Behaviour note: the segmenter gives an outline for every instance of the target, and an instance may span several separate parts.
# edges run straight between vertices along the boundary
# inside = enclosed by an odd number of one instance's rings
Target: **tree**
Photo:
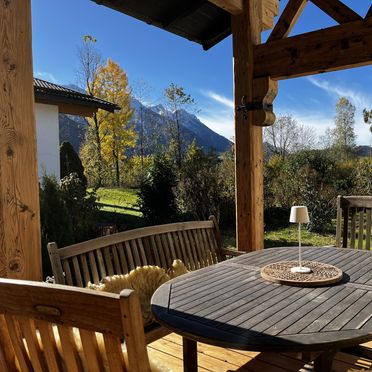
[[[142,172],[144,169],[145,143],[146,142],[145,133],[145,116],[143,104],[146,99],[149,88],[146,82],[141,80],[136,83],[134,91],[134,95],[139,104],[138,114],[135,118],[139,128],[138,135],[138,146],[139,154],[141,162]]]
[[[107,64],[99,68],[94,91],[94,95],[100,98],[117,104],[120,108],[119,112],[112,113],[101,110],[96,113],[96,120],[99,124],[99,136],[101,145],[102,157],[106,163],[113,166],[115,170],[116,185],[120,187],[120,165],[125,156],[125,151],[130,147],[134,147],[136,143],[136,135],[133,127],[129,123],[133,113],[130,104],[130,92],[127,77],[125,71],[116,63],[109,58]]]
[[[170,128],[169,126],[170,142],[170,148],[173,149],[174,155],[178,169],[180,169],[182,163],[183,157],[183,149],[185,146],[183,136],[182,137],[180,110],[189,106],[195,103],[193,98],[189,94],[185,93],[184,88],[173,83],[171,83],[169,87],[165,89],[165,95],[167,102],[169,108],[171,112],[171,117],[169,118]]]
[[[265,129],[264,135],[264,139],[266,142],[270,151],[274,154],[284,157],[292,152],[306,150],[314,148],[315,144],[315,134],[312,128],[301,125],[290,115],[285,115],[277,118],[276,122],[271,126]]]
[[[142,181],[138,195],[139,203],[139,207],[147,224],[154,225],[174,221],[178,213],[174,191],[177,184],[173,163],[165,157],[156,157],[147,175]]]
[[[352,151],[356,145],[355,141],[356,137],[354,130],[355,118],[355,108],[349,100],[345,97],[341,97],[337,103],[336,108],[335,127],[332,133],[333,137],[334,148],[342,155],[347,157],[348,154],[352,152]]]
[[[370,125],[370,130],[372,133],[372,110],[368,111],[369,110],[365,109],[363,111],[364,122],[368,125]]]
[[[86,187],[87,184],[87,179],[84,173],[84,168],[80,159],[78,155],[70,143],[66,141],[63,141],[60,147],[60,168],[61,178],[69,175],[72,173],[76,173]]]
[[[79,59],[80,65],[77,73],[79,82],[83,85],[89,95],[93,96],[96,89],[96,83],[99,70],[102,64],[102,58],[100,52],[96,49],[95,45],[97,41],[96,39],[89,35],[84,36],[83,44],[78,48],[77,53]],[[100,124],[97,117],[97,113],[94,113],[92,118],[88,118],[88,122],[92,129],[90,135],[90,144],[96,148],[90,155],[94,155],[96,158],[95,162],[97,167],[97,187],[102,186],[102,148],[100,134]]]
[[[178,202],[183,212],[198,220],[206,220],[210,215],[214,215],[219,219],[219,210],[222,197],[222,189],[219,176],[219,162],[217,156],[212,153],[206,154],[202,149],[197,147],[194,140],[188,148],[181,168],[180,179],[178,186]]]

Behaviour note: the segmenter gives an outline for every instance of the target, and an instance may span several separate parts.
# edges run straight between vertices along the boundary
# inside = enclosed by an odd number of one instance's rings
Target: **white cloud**
[[[207,113],[198,115],[199,120],[206,125],[211,129],[217,133],[231,140],[231,138],[235,136],[234,127],[234,119],[233,115],[229,114],[224,114],[216,110],[215,114],[206,112]]]
[[[211,129],[217,133],[229,139],[231,139],[234,135],[234,101],[226,97],[215,92],[211,91],[202,90],[201,93],[208,99],[203,106],[200,113],[198,117],[201,121]]]
[[[327,92],[332,96],[336,95],[339,97],[345,97],[349,99],[357,108],[364,108],[368,107],[372,99],[361,93],[349,88],[339,85],[335,84],[323,79],[316,78],[312,76],[307,77],[307,79],[310,83],[319,88]]]
[[[55,77],[52,73],[40,71],[36,71],[38,72],[34,72],[34,76],[41,79],[49,81],[53,83],[58,83],[57,79]]]
[[[235,107],[233,100],[230,99],[215,92],[211,91],[202,91],[202,94],[207,97],[229,108],[234,109],[234,105]]]

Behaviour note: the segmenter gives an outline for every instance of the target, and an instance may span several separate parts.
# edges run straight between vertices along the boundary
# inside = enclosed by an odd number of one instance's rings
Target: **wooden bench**
[[[126,274],[137,267],[147,265],[155,265],[167,269],[172,265],[174,259],[181,259],[190,272],[216,263],[228,257],[245,253],[222,248],[219,228],[216,220],[212,215],[208,221],[199,221],[175,223],[148,227],[131,230],[103,237],[62,248],[58,248],[56,243],[49,243],[48,247],[55,283],[71,285],[85,288],[89,282],[97,283],[105,277],[120,274]],[[148,343],[168,333],[162,328],[157,328],[146,333]]]
[[[212,215],[208,221],[196,221],[167,224],[136,229],[98,238],[59,249],[56,242],[49,243],[48,247],[55,283],[86,287],[88,282],[97,283],[107,276],[127,273],[139,266],[154,265],[167,269],[172,265],[174,259],[181,259],[189,271],[195,270],[219,262],[227,256],[235,255],[241,253],[237,251],[222,249],[219,227],[215,219]]]

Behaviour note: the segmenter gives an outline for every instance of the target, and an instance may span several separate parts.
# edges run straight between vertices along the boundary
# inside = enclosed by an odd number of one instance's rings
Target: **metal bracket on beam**
[[[236,107],[236,112],[238,112],[242,111],[244,116],[244,120],[248,118],[248,113],[249,111],[262,110],[266,112],[273,112],[273,104],[269,103],[262,102],[256,101],[252,102],[248,102],[246,101],[247,97],[244,95],[241,100],[241,105]]]

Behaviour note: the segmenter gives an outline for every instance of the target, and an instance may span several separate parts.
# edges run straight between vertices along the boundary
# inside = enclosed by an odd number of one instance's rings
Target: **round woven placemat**
[[[309,273],[292,273],[290,268],[298,266],[298,261],[285,261],[268,264],[261,269],[261,276],[266,280],[277,283],[295,286],[319,286],[331,284],[339,282],[342,278],[343,274],[341,270],[334,266],[318,262],[310,261],[303,261],[302,266],[310,268],[313,272]]]

